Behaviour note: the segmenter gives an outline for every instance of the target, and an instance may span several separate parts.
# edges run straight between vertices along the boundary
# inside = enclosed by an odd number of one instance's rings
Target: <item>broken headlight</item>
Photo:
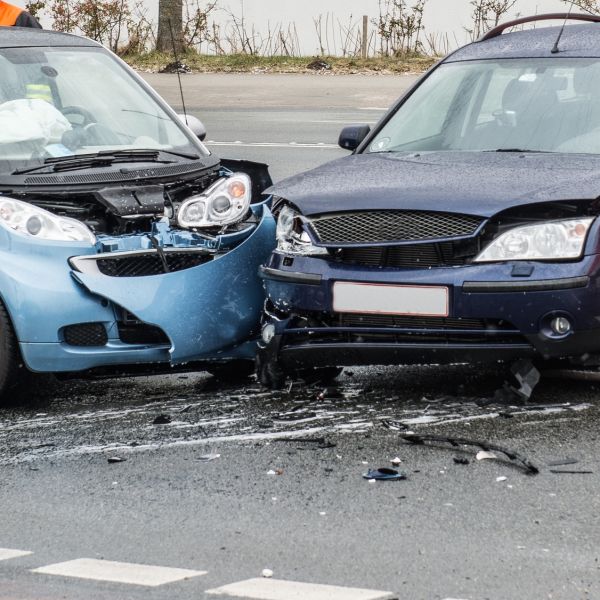
[[[494,240],[475,258],[473,262],[488,262],[512,260],[555,260],[579,258],[582,254],[589,229],[594,219],[590,218],[582,218],[560,221],[548,222],[535,225],[516,227],[504,233]]]
[[[284,206],[279,212],[277,216],[277,227],[276,231],[277,245],[277,250],[289,254],[311,255],[316,256],[329,254],[326,248],[315,246],[307,232],[303,228],[299,213],[289,206]]]
[[[87,242],[92,245],[96,243],[95,235],[86,225],[72,218],[58,216],[45,210],[28,203],[10,198],[0,197],[0,224],[6,228],[25,236],[45,240],[64,241]]]
[[[192,197],[184,201],[180,207],[177,216],[178,224],[184,228],[212,227],[235,224],[243,219],[248,212],[251,199],[251,181],[248,175],[241,173],[234,173],[229,177],[220,179],[201,194]]]

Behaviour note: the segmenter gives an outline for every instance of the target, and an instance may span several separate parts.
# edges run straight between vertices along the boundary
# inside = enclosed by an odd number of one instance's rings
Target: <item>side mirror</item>
[[[178,114],[179,119],[190,128],[193,133],[197,137],[202,141],[206,138],[207,132],[205,127],[203,123],[198,118],[194,116],[189,114],[185,115],[181,114]]]
[[[366,137],[371,130],[369,125],[353,125],[343,128],[339,137],[338,144],[341,148],[352,151],[356,149]]]

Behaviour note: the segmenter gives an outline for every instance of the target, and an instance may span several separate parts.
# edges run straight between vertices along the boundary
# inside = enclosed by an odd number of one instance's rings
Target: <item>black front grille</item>
[[[311,224],[320,242],[324,244],[385,243],[401,241],[443,239],[472,236],[483,222],[482,218],[468,215],[423,211],[363,211],[365,212],[345,213],[317,217],[311,220]]]
[[[463,244],[458,244],[451,242],[429,243],[402,245],[403,246],[344,248],[340,249],[332,254],[336,259],[344,263],[366,266],[392,268],[421,268],[451,266],[457,266],[469,264],[478,251],[477,245],[474,241]]]
[[[205,251],[195,252],[184,252],[170,251],[163,254],[167,266],[167,270],[158,252],[154,251],[149,253],[139,254],[132,254],[107,258],[101,258],[97,260],[98,269],[105,275],[115,277],[133,277],[157,275],[167,272],[176,272],[201,265],[212,260],[212,254]]]
[[[139,321],[135,322],[127,321],[129,322],[118,322],[119,339],[124,343],[131,344],[170,344],[170,340],[161,328]]]
[[[84,323],[65,327],[63,331],[64,342],[71,346],[88,347],[94,347],[106,345],[108,338],[106,330],[102,323]]]
[[[501,320],[472,319],[412,316],[368,314],[338,314],[332,322],[341,327],[372,327],[395,328],[419,330],[484,331],[490,333],[497,331],[517,331],[511,323]]]

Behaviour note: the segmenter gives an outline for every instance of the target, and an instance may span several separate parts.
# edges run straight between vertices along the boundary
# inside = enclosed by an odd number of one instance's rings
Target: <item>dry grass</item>
[[[240,54],[216,56],[187,53],[179,59],[194,72],[213,72],[236,73],[250,72],[279,73],[329,73],[333,74],[376,73],[388,74],[403,73],[417,73],[425,71],[435,63],[438,58],[423,56],[372,58],[365,59],[355,58],[323,57],[287,57],[281,56],[265,57]],[[151,52],[149,53],[123,56],[124,60],[138,71],[158,72],[174,60],[172,54],[166,53]],[[327,69],[317,70],[308,66],[316,61],[322,61],[331,67]]]

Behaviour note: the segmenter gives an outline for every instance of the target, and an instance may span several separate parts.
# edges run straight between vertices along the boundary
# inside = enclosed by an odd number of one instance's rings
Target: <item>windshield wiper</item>
[[[14,170],[11,175],[25,174],[35,172],[53,172],[68,171],[98,167],[110,166],[115,163],[134,162],[172,163],[178,161],[160,158],[165,154],[192,160],[198,159],[199,155],[166,150],[152,150],[129,149],[125,150],[106,150],[91,154],[71,155],[60,157],[50,157],[44,160],[43,164],[32,167]]]
[[[484,152],[508,153],[552,153],[551,151],[537,150],[528,149],[514,148],[500,148],[493,150],[485,150]]]

